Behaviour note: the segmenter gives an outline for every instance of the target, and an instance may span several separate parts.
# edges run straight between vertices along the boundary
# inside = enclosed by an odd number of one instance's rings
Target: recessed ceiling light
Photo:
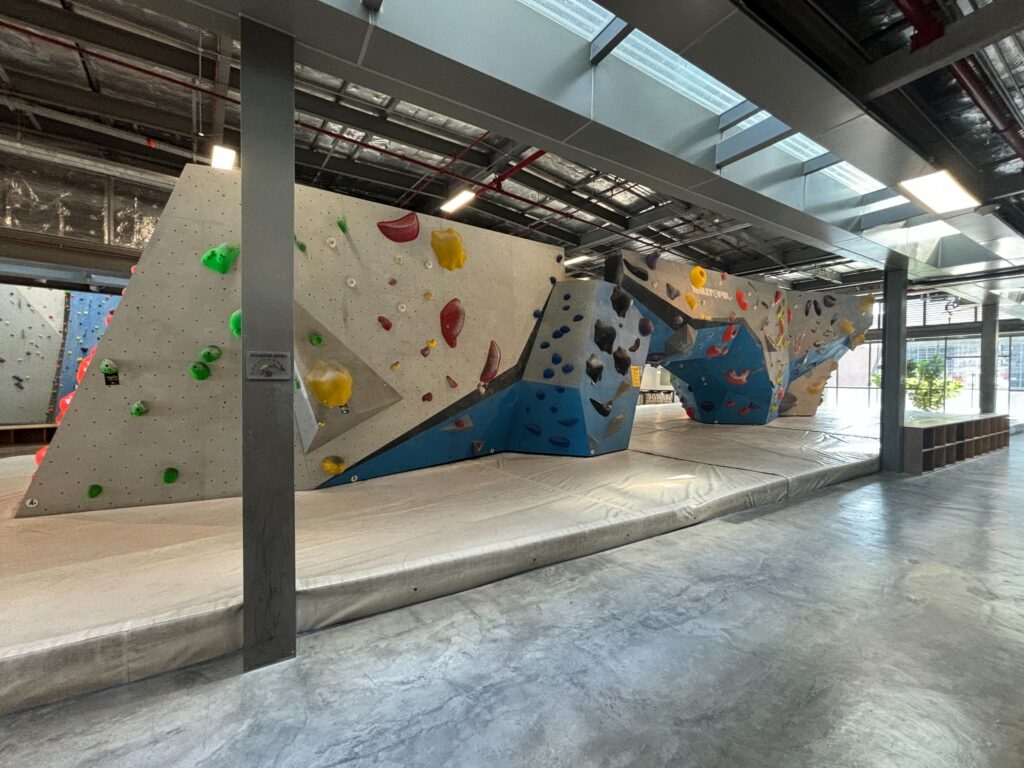
[[[462,190],[440,206],[441,211],[448,213],[452,213],[465,205],[476,197],[476,193],[469,190]]]
[[[953,176],[946,171],[941,171],[901,182],[899,186],[918,200],[934,213],[940,214],[979,207],[980,202],[962,187]]]
[[[234,168],[237,154],[235,150],[221,145],[214,145],[211,157],[211,167],[216,168],[229,170]]]

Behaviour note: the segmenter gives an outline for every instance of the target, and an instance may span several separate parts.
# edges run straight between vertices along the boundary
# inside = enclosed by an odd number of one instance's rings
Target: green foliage
[[[906,372],[906,389],[913,405],[922,411],[936,411],[941,410],[946,400],[956,396],[962,389],[964,385],[962,381],[946,378],[944,360],[939,354],[920,361],[908,361]],[[882,386],[882,376],[880,371],[871,375],[871,381],[877,388]]]

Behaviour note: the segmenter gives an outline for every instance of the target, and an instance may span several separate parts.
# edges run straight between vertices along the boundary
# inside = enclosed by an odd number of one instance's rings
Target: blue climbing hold
[[[552,285],[556,284],[557,281],[555,277],[554,276],[550,276],[552,277],[549,277],[549,280]]]
[[[570,364],[566,364],[562,366],[562,372],[567,374],[572,372],[573,370],[573,365]]]
[[[543,400],[546,398],[546,394],[542,391],[538,391],[534,394],[538,400]]]
[[[571,418],[567,419],[563,419],[557,420],[558,424],[564,427],[569,428],[573,426],[578,423],[579,419],[577,418]]]
[[[563,299],[567,301],[571,298],[571,294],[569,293],[565,293]]]
[[[542,311],[539,309],[537,309],[533,311],[533,317],[538,319],[543,316],[542,315]]]
[[[553,339],[559,339],[562,337],[563,333],[559,330],[555,330],[552,334]]]
[[[546,349],[550,347],[550,342],[546,341],[542,341],[544,342],[541,342],[540,347],[542,349]]]
[[[542,374],[545,379],[549,379],[554,377],[555,371],[551,369],[545,369]]]
[[[561,363],[562,359],[561,355],[557,353],[556,353],[552,355],[551,359],[552,363],[556,365],[560,363]]]
[[[584,315],[578,314],[573,317],[573,322],[578,322],[583,320],[583,316]]]

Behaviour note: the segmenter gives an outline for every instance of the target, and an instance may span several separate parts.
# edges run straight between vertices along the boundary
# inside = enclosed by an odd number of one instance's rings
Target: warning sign
[[[642,372],[641,367],[635,365],[631,366],[632,386],[637,387],[641,387]]]

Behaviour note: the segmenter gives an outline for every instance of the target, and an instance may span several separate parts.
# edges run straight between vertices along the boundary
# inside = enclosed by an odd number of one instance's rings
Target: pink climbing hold
[[[40,466],[48,450],[49,445],[44,445],[34,453],[34,459],[36,466]]]
[[[728,325],[725,330],[722,338],[724,343],[727,343],[731,341],[735,338],[739,331],[738,327],[735,325]]]
[[[459,299],[454,297],[443,307],[440,313],[440,322],[442,335],[445,341],[450,348],[455,348],[457,344],[457,340],[465,321],[465,311]]]
[[[383,316],[378,316],[377,321],[385,331],[389,331],[393,328],[393,323],[387,318]]]
[[[446,376],[447,383],[450,388],[456,388],[458,387],[458,383],[450,376]]]
[[[712,358],[722,356],[727,353],[727,349],[714,345],[713,345],[708,348],[706,355],[708,358]]]
[[[418,237],[420,230],[419,221],[416,212],[411,212],[395,220],[378,222],[377,226],[381,233],[388,239],[394,242],[402,243],[414,240]]]
[[[432,393],[428,392],[423,395],[421,399],[424,402],[430,402],[434,399]]]
[[[738,373],[734,370],[730,370],[726,371],[725,376],[726,380],[731,384],[738,385],[743,385],[747,384],[748,377],[751,372],[751,369],[745,369],[742,373]]]
[[[481,383],[487,383],[493,380],[497,376],[501,358],[501,352],[499,347],[495,341],[491,340],[484,366],[479,379]]]
[[[737,289],[735,293],[736,302],[743,311],[747,311],[749,306],[746,298],[742,290]]]
[[[60,425],[72,400],[76,393],[76,389],[61,397],[58,404],[58,412],[54,419],[55,424]]]

